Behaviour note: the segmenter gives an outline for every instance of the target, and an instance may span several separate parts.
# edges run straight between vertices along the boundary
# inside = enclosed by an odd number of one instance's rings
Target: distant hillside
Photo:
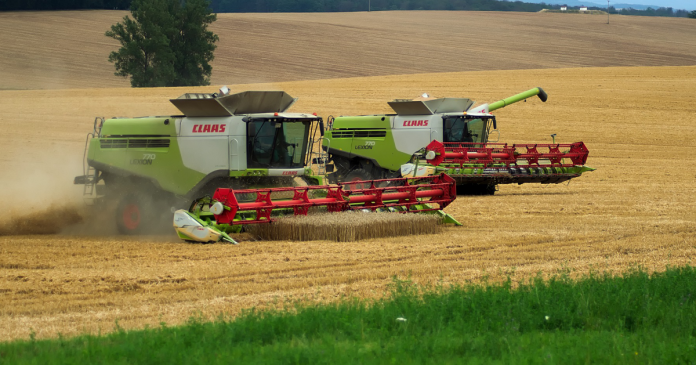
[[[525,0],[525,2],[537,4],[545,3],[551,5],[566,5],[570,7],[578,7],[584,5],[584,6],[601,8],[606,9],[608,4],[605,2],[599,2],[601,3],[587,1],[577,0]],[[612,1],[609,5],[616,9],[631,8],[637,10],[645,10],[649,8],[656,9],[663,7],[666,5],[646,5],[626,3],[616,3]],[[679,7],[675,7],[674,10],[680,9]]]
[[[610,66],[673,66],[696,65],[696,39],[693,35],[693,19],[613,16],[610,25],[606,25],[606,17],[543,13],[427,11],[396,11],[392,12],[330,13],[219,14],[211,29],[221,37],[213,62],[212,85],[440,72]],[[113,75],[115,67],[107,61],[108,53],[118,48],[118,42],[104,36],[105,30],[129,13],[124,11],[0,12],[0,89],[33,89],[130,87],[128,80]]]
[[[643,5],[639,4],[619,3],[611,3],[610,5],[617,9],[627,8],[631,8],[637,10],[645,10],[649,8],[656,9],[662,7],[664,7],[664,5]],[[603,5],[599,5],[600,7]]]
[[[588,1],[572,0],[525,0],[525,2],[539,4],[543,3],[551,5],[566,5],[572,7],[578,7],[584,5],[590,7],[602,7],[606,8],[606,3],[602,5],[598,3]]]
[[[605,15],[609,14],[605,11],[601,10],[592,10],[582,11],[582,12],[577,9],[569,9],[565,11],[560,10],[556,9],[545,9],[540,12],[551,13],[556,13],[577,14],[582,14],[601,15]]]

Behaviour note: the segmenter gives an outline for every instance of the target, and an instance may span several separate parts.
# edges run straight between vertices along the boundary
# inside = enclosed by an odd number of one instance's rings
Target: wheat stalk
[[[304,216],[283,217],[269,224],[247,226],[247,231],[265,240],[285,240],[298,241],[321,240],[331,240],[339,242],[349,242],[375,238],[424,234],[432,234],[440,232],[440,217],[429,214],[408,214],[377,212],[350,212],[328,213]]]

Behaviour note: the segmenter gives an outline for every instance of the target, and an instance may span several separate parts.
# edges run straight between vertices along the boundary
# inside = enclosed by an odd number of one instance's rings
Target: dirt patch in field
[[[320,116],[388,112],[386,101],[429,93],[438,96],[470,97],[481,102],[494,101],[539,85],[549,93],[548,103],[533,99],[496,111],[502,142],[550,142],[554,132],[558,142],[584,141],[590,150],[588,165],[598,169],[565,185],[503,185],[495,196],[460,197],[445,210],[463,223],[465,227],[450,227],[438,234],[365,240],[349,243],[322,241],[245,241],[238,245],[193,245],[180,242],[173,234],[143,237],[46,235],[38,236],[0,236],[0,340],[27,338],[33,330],[38,337],[112,331],[116,320],[123,328],[180,324],[199,312],[206,316],[238,313],[242,309],[290,299],[333,301],[345,296],[380,297],[393,276],[410,277],[417,282],[467,283],[487,277],[494,281],[510,274],[519,280],[542,272],[547,275],[569,269],[574,276],[594,270],[618,272],[639,265],[650,271],[693,262],[696,255],[696,212],[692,206],[696,190],[696,104],[691,100],[696,93],[696,67],[640,67],[632,68],[592,68],[428,74],[282,83],[275,85],[300,98],[293,111],[318,112]],[[4,129],[0,139],[0,167],[16,166],[27,147],[49,142],[76,151],[61,158],[81,160],[85,133],[92,128],[93,115],[148,115],[174,112],[167,100],[186,91],[179,89],[92,89],[52,91],[0,91],[0,114]],[[70,176],[54,177],[53,187],[72,186]],[[17,185],[2,191],[4,200],[20,193]],[[234,92],[267,85],[236,85]],[[36,96],[45,102],[35,105]]]

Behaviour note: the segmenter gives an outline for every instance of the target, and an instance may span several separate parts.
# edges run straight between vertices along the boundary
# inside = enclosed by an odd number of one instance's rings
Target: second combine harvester
[[[493,103],[473,107],[474,101],[464,98],[430,98],[426,96],[412,100],[398,99],[388,103],[396,114],[353,116],[343,116],[329,119],[323,147],[336,167],[336,172],[329,177],[330,182],[351,182],[412,175],[447,173],[456,180],[458,194],[494,194],[497,184],[526,183],[559,183],[579,176],[584,172],[593,170],[585,165],[588,152],[582,141],[571,144],[527,144],[509,145],[490,142],[490,135],[498,132],[496,118],[490,112],[534,96],[545,102],[548,95],[540,88],[535,88]],[[421,167],[420,171],[412,171],[415,166],[409,163],[420,151],[430,164],[439,166]]]

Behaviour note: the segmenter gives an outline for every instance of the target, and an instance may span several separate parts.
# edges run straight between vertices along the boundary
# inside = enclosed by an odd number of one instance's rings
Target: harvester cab
[[[329,175],[329,181],[335,182],[340,181],[346,182],[364,180],[391,178],[402,174],[402,165],[413,162],[414,155],[434,141],[444,142],[447,148],[462,147],[482,149],[480,153],[490,150],[491,135],[495,136],[496,143],[499,137],[496,118],[490,112],[537,95],[545,103],[547,95],[542,88],[534,88],[502,100],[473,107],[474,101],[464,98],[421,98],[410,100],[395,100],[388,103],[396,114],[336,117],[327,132],[323,148],[329,155],[336,168],[336,173]],[[493,194],[498,184],[515,183],[557,183],[575,177],[588,170],[575,166],[570,170],[539,170],[533,157],[529,166],[519,169],[513,166],[503,164],[504,169],[495,169],[502,166],[489,159],[481,160],[472,159],[464,161],[460,158],[450,164],[448,160],[441,161],[437,169],[424,169],[423,171],[445,172],[456,180],[458,194]]]
[[[171,217],[175,207],[186,207],[195,198],[212,194],[218,187],[239,188],[274,186],[292,186],[297,177],[313,184],[322,183],[322,177],[314,175],[311,168],[312,151],[321,149],[311,147],[322,142],[314,136],[320,136],[323,131],[323,120],[315,114],[286,112],[297,99],[281,91],[248,91],[232,95],[199,93],[188,93],[170,101],[181,111],[182,115],[150,117],[102,119],[88,138],[85,152],[87,165],[85,174],[75,178],[75,184],[85,184],[85,193],[90,193],[96,204],[116,205],[116,225],[121,233],[141,233],[159,222],[171,224]]]

